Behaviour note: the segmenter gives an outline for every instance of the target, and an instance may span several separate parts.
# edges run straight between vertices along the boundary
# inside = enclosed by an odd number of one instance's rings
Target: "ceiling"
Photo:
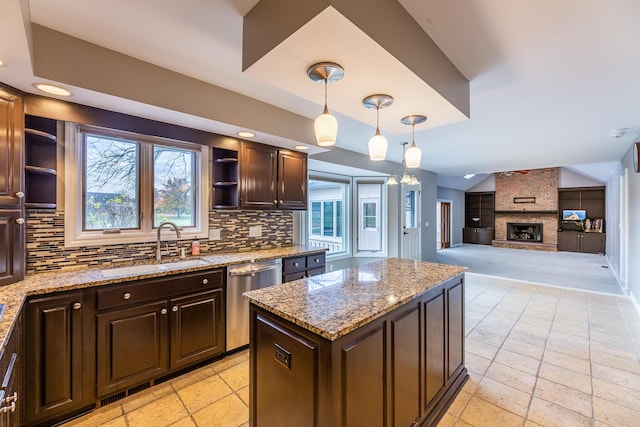
[[[394,90],[392,94],[413,93],[414,97],[380,112],[381,131],[390,141],[389,160],[401,162],[400,142],[411,139],[410,127],[399,125],[399,116],[415,113],[434,118],[416,127],[415,140],[423,152],[421,167],[447,177],[543,167],[588,165],[594,175],[593,164],[619,161],[640,134],[640,117],[637,103],[640,98],[640,1],[599,2],[538,0],[511,1],[507,0],[399,0],[401,4],[469,82],[470,117],[438,120],[444,110],[424,100],[422,82],[403,71],[387,71],[381,76],[348,81],[350,69],[345,66],[345,80],[329,85],[329,106],[340,120],[338,147],[363,153],[375,127],[375,113],[362,107],[360,95]],[[242,72],[243,18],[258,1],[254,0],[112,0],[108,2],[88,2],[84,0],[3,0],[3,12],[0,16],[0,58],[7,63],[0,68],[0,82],[34,93],[34,81],[60,81],[75,94],[71,101],[230,135],[244,128],[253,130],[261,142],[290,147],[300,142],[309,145],[311,154],[324,151],[313,144],[312,121],[322,110],[323,86],[306,79],[305,71],[310,59],[350,61],[361,48],[371,69],[389,59],[383,49],[364,45],[368,40],[344,33],[339,39],[324,37],[333,43],[321,43],[322,35],[299,34],[288,46],[303,46],[305,55],[292,51],[286,63],[287,72],[299,73],[300,78],[271,76],[277,57],[265,56],[268,66],[258,71]],[[131,85],[121,81],[118,89],[110,90],[98,80],[48,72],[40,65],[36,74],[23,18],[37,24],[171,71],[161,85],[130,74]],[[177,101],[170,84],[172,78],[202,83],[206,89],[225,89],[206,115]],[[253,103],[245,115],[225,111],[225,95],[236,100],[242,95],[242,102]],[[206,101],[196,90],[187,101],[195,104]],[[166,102],[151,91],[170,94],[175,102]],[[610,137],[612,129],[627,128],[621,138]],[[71,58],[60,58],[61,64],[49,64],[61,68]],[[102,80],[119,73],[114,68]],[[350,71],[359,69],[355,61]]]

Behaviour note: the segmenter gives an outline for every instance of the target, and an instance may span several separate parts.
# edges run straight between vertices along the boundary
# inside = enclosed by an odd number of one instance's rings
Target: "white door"
[[[401,258],[419,260],[421,259],[421,230],[420,226],[421,222],[420,214],[421,196],[421,189],[420,185],[402,185],[401,212],[401,219],[403,231],[401,249]]]

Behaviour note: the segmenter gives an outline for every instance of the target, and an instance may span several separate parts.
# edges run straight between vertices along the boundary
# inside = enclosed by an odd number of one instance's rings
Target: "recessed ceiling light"
[[[0,67],[3,67],[7,65],[6,62],[1,59],[0,60]]]
[[[466,179],[470,179],[474,177],[476,175],[474,174],[466,174],[468,175],[464,175],[465,180]]]
[[[309,147],[304,145],[298,145],[294,146],[294,149],[299,150],[305,150],[309,149]]]
[[[66,89],[54,85],[43,83],[34,83],[33,86],[37,89],[43,92],[54,95],[61,96],[70,96],[73,94]]]
[[[255,137],[255,134],[251,132],[247,131],[241,131],[237,133],[238,136],[246,138],[251,138]]]

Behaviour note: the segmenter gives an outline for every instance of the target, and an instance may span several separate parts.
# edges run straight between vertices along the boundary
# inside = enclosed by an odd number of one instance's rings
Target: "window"
[[[344,221],[348,216],[344,211],[344,207],[348,206],[347,199],[349,183],[330,180],[325,178],[311,176],[309,182],[309,197],[311,209],[307,226],[309,231],[308,244],[312,246],[328,248],[328,255],[348,254],[349,250],[348,241],[344,232],[347,227]]]
[[[156,227],[163,222],[170,221],[180,226],[185,238],[205,237],[207,233],[208,214],[206,192],[206,171],[208,148],[197,145],[105,129],[66,124],[66,150],[67,182],[72,184],[65,193],[65,245],[70,246],[85,246],[89,244],[118,243],[152,241],[156,238]]]
[[[386,221],[383,217],[384,207],[386,204],[384,183],[369,179],[356,179],[357,221],[357,252],[353,255],[368,256],[385,256],[386,252]]]

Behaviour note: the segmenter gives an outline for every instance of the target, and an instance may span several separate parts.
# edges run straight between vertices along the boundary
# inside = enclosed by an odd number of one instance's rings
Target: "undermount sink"
[[[199,266],[208,265],[208,263],[200,259],[189,260],[169,263],[144,265],[125,267],[113,268],[101,270],[102,274],[106,277],[114,277],[132,275],[148,274],[183,268],[195,267]]]

